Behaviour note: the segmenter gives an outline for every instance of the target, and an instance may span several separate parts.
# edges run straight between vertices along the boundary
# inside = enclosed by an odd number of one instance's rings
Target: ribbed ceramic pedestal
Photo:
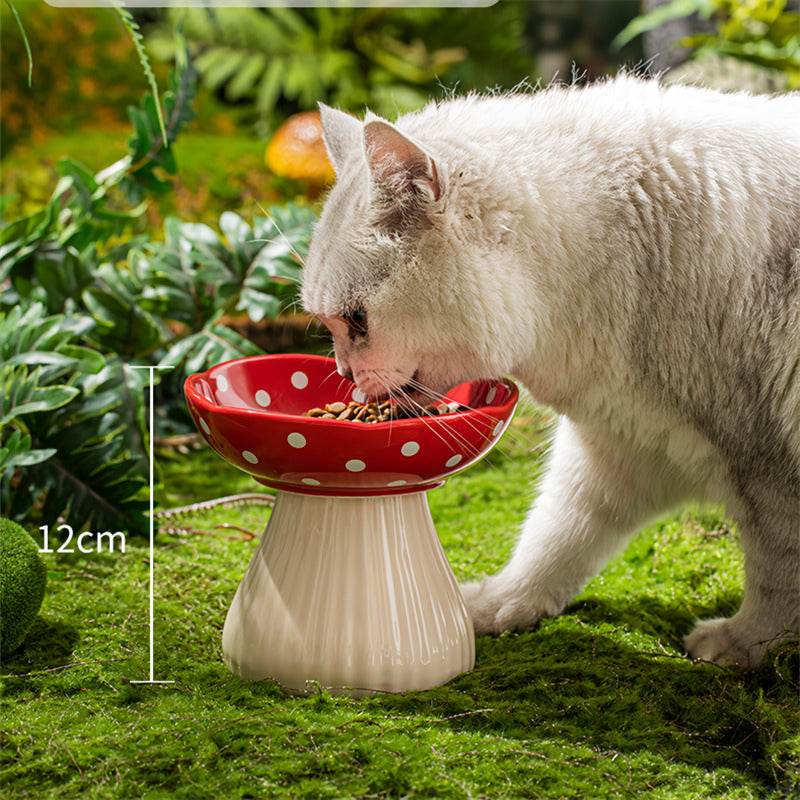
[[[440,685],[474,666],[474,636],[471,621],[450,566],[439,542],[424,492],[374,497],[326,497],[279,491],[265,533],[234,598],[225,623],[222,642],[224,657],[231,671],[245,679],[273,679],[289,690],[305,693],[319,685],[335,693],[355,695],[425,689]]]

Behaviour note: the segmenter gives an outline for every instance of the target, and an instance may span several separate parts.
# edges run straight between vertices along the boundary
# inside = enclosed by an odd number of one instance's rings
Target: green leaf
[[[24,467],[43,462],[54,455],[56,451],[52,448],[31,450],[31,438],[29,434],[23,434],[18,430],[14,430],[4,443],[0,445],[0,477],[7,471],[15,468]]]
[[[12,356],[6,359],[5,364],[10,366],[29,365],[44,365],[55,366],[67,369],[74,369],[78,363],[76,359],[64,354],[63,352],[49,351],[40,351],[30,350]]]
[[[198,372],[218,363],[240,357],[263,354],[263,351],[250,341],[226,326],[217,324],[206,328],[181,340],[170,348],[160,362],[161,365],[176,366],[183,365],[187,374]]]
[[[273,18],[281,24],[288,34],[298,38],[307,38],[313,36],[314,30],[306,21],[299,12],[291,8],[281,7],[275,7],[270,10]]]
[[[206,52],[195,60],[195,67],[204,77],[206,86],[212,91],[217,91],[241,69],[248,57],[247,52],[226,48],[218,48]]]
[[[28,62],[27,82],[29,89],[32,85],[32,81],[33,61],[29,41],[18,12],[11,0],[7,0],[7,3],[14,17],[23,40],[24,46],[26,51]]]
[[[267,59],[263,53],[253,53],[248,55],[246,60],[225,87],[225,96],[228,100],[237,101],[253,94],[266,67]]]
[[[44,388],[37,388],[29,395],[33,398],[17,405],[12,405],[11,409],[0,419],[0,426],[7,424],[16,418],[24,415],[46,411],[52,411],[68,403],[80,393],[77,388],[65,386],[55,386]]]
[[[84,346],[69,344],[59,347],[59,354],[74,360],[76,364],[75,368],[77,372],[84,373],[97,373],[105,366],[106,358],[102,353]]]
[[[282,309],[282,305],[278,298],[273,295],[253,289],[245,289],[241,294],[239,302],[236,307],[239,310],[245,311],[253,322],[259,322],[266,317],[271,318],[276,318]]]
[[[256,100],[256,108],[264,114],[270,112],[275,106],[280,95],[283,76],[286,68],[286,60],[278,56],[273,56],[268,63],[259,85]]]
[[[687,16],[696,13],[702,18],[707,19],[714,11],[714,0],[672,0],[672,2],[657,7],[645,14],[635,17],[615,38],[611,44],[612,49],[618,50],[640,35],[660,26],[670,20]]]
[[[155,107],[158,111],[158,118],[159,128],[164,139],[166,139],[165,123],[161,112],[159,99],[158,86],[144,45],[144,41],[139,26],[131,12],[121,6],[115,4],[114,9],[128,31],[134,44],[139,60],[150,86]]]
[[[220,228],[234,254],[239,274],[244,274],[258,251],[259,247],[255,241],[252,229],[241,217],[233,212],[225,211],[220,218]]]

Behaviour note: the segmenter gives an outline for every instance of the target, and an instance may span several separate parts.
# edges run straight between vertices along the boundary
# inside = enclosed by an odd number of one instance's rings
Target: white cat
[[[724,502],[738,523],[747,563],[743,606],[733,618],[701,621],[685,641],[689,654],[700,659],[757,666],[767,646],[798,633],[800,610],[800,96],[760,97],[721,93],[622,76],[584,88],[553,87],[540,92],[452,99],[402,117],[393,125],[368,113],[365,121],[322,107],[324,136],[337,177],[314,235],[304,271],[303,304],[332,331],[339,370],[371,395],[441,393],[460,381],[509,374],[561,415],[545,476],[510,563],[497,575],[463,589],[478,634],[531,628],[543,617],[556,615],[641,524],[690,497]]]

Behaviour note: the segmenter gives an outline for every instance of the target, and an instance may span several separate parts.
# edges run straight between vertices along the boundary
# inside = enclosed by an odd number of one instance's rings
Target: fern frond
[[[157,82],[151,67],[150,61],[145,49],[144,42],[140,27],[128,9],[124,8],[118,1],[114,0],[113,7],[132,39],[141,65],[149,84],[154,98],[159,125],[165,147],[169,146],[164,118],[159,95]]]

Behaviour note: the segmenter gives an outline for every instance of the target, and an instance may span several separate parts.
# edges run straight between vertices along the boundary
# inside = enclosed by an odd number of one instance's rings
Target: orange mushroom
[[[280,126],[267,146],[265,157],[266,165],[274,174],[305,182],[318,188],[334,182],[334,172],[328,157],[323,138],[319,111],[307,111],[294,114]]]

